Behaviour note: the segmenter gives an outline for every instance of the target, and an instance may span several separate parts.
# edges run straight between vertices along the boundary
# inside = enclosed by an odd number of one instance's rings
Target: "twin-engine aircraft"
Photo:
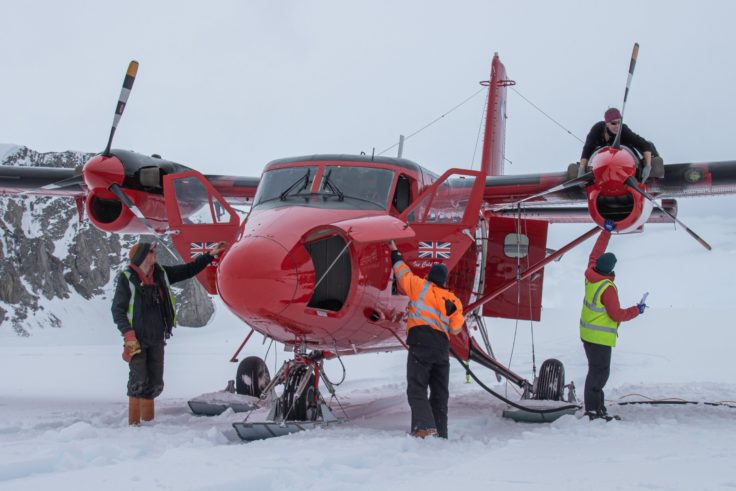
[[[251,356],[240,363],[237,392],[265,398],[277,384],[284,384],[275,418],[313,421],[325,416],[318,389],[323,358],[404,348],[407,297],[399,290],[392,271],[387,240],[395,240],[405,260],[417,274],[426,274],[433,263],[444,262],[450,270],[449,288],[462,300],[467,318],[462,334],[451,338],[451,349],[461,361],[479,363],[523,388],[528,397],[563,400],[564,370],[551,364],[545,380],[532,384],[494,359],[482,317],[540,320],[544,266],[599,231],[605,220],[614,220],[619,234],[639,230],[647,223],[678,223],[676,197],[736,193],[736,161],[666,164],[664,177],[639,182],[640,155],[618,143],[598,150],[590,160],[592,171],[580,177],[566,171],[512,176],[503,174],[507,86],[512,85],[497,54],[492,59],[482,161],[480,171],[452,168],[439,176],[411,160],[377,156],[324,154],[275,160],[267,164],[260,178],[208,175],[178,163],[109,147],[136,76],[137,62],[130,62],[106,149],[79,169],[3,167],[0,171],[0,191],[5,194],[47,195],[72,197],[96,227],[107,232],[168,234],[184,261],[224,240],[230,246],[219,260],[196,277],[210,294],[217,294],[242,321],[266,337],[293,348],[294,357],[271,379],[263,361]],[[554,252],[546,248],[549,223],[594,223],[594,228]],[[250,213],[243,220],[232,206],[250,205]],[[705,246],[710,247],[689,229],[685,229]]]

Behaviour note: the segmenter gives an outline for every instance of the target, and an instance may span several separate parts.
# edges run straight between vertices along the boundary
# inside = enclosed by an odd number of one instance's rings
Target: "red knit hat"
[[[605,112],[604,116],[604,120],[607,124],[613,121],[620,120],[622,119],[622,116],[620,112],[617,108],[610,108]]]

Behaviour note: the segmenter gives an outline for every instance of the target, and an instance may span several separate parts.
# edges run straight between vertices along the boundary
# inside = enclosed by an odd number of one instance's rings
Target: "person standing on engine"
[[[580,334],[588,362],[588,370],[584,390],[585,415],[591,420],[602,419],[608,420],[621,418],[607,415],[603,388],[609,378],[612,350],[616,345],[619,323],[633,319],[643,313],[647,305],[641,303],[625,309],[621,309],[617,289],[614,282],[615,277],[614,268],[617,260],[615,255],[606,251],[611,235],[611,231],[615,229],[615,223],[611,220],[605,220],[604,229],[600,234],[590,255],[588,266],[585,272],[585,295],[580,320]]]
[[[431,436],[448,437],[447,421],[449,392],[449,336],[459,334],[464,323],[463,308],[459,299],[446,288],[448,268],[442,263],[433,264],[426,279],[416,276],[404,261],[394,242],[390,240],[391,258],[395,277],[401,290],[409,297],[408,318],[406,326],[409,355],[407,361],[407,396],[411,411],[411,436],[423,438]]]
[[[113,318],[124,339],[123,359],[129,363],[129,378],[127,388],[129,399],[129,425],[139,425],[141,420],[151,422],[154,418],[154,399],[163,392],[164,347],[176,323],[175,306],[170,284],[191,278],[203,270],[224,250],[225,244],[220,242],[210,251],[200,255],[190,263],[173,266],[161,266],[156,261],[156,244],[142,241],[134,245],[129,252],[130,265],[119,274],[111,309]]]

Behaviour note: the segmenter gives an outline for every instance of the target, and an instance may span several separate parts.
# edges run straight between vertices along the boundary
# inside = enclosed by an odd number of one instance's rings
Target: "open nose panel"
[[[182,173],[166,175],[163,178],[165,203],[173,242],[184,261],[192,261],[199,255],[213,249],[218,242],[223,241],[231,246],[235,239],[241,219],[199,171],[190,171]],[[217,294],[216,281],[216,273],[219,262],[214,260],[205,270],[198,274],[197,278],[210,294]]]

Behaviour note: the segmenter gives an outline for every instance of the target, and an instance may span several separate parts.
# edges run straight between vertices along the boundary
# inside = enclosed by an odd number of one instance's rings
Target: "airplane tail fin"
[[[506,110],[506,101],[507,87],[516,83],[507,79],[506,71],[497,53],[495,53],[492,62],[490,81],[482,83],[488,84],[489,89],[488,104],[486,112],[486,123],[485,127],[481,169],[487,176],[503,175],[504,171],[505,136]]]

